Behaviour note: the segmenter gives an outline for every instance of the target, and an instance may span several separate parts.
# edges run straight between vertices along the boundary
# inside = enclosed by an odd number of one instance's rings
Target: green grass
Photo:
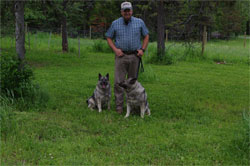
[[[189,51],[188,53],[188,48],[184,46],[184,43],[178,42],[168,42],[166,45],[166,54],[171,56],[173,63],[176,63],[180,61],[187,61],[196,62],[201,60],[209,62],[223,62],[229,64],[233,63],[236,64],[249,64],[250,41],[248,38],[246,41],[246,48],[244,48],[244,39],[240,38],[236,38],[229,41],[215,40],[210,41],[206,44],[204,56],[201,56],[201,43],[194,43],[192,44],[193,48],[190,53]],[[156,50],[157,46],[155,42],[149,45],[148,50],[149,57],[147,57],[146,61],[150,61],[150,56],[155,55],[156,55]]]
[[[147,91],[149,104],[152,116],[142,119],[137,115],[132,115],[127,119],[115,112],[113,89],[112,96],[111,111],[105,110],[101,113],[90,111],[84,101],[92,94],[98,79],[98,73],[105,74],[109,72],[112,86],[114,82],[114,54],[108,53],[94,52],[91,48],[94,42],[87,39],[81,39],[81,54],[78,58],[78,51],[65,54],[61,53],[61,47],[60,38],[56,35],[52,37],[51,47],[48,48],[48,36],[40,35],[38,39],[34,45],[34,36],[31,36],[31,48],[26,51],[26,59],[33,69],[36,82],[50,94],[50,101],[43,111],[31,110],[18,110],[7,101],[2,101],[1,114],[5,119],[1,121],[2,130],[1,137],[1,165],[127,165],[178,165],[182,164],[189,165],[193,164],[202,165],[249,165],[249,138],[246,131],[249,127],[244,120],[249,114],[249,68],[248,64],[249,52],[249,44],[245,49],[241,39],[230,41],[215,41],[207,44],[206,53],[209,59],[198,61],[177,61],[171,65],[144,64],[145,72],[141,74],[139,80]],[[2,55],[12,54],[15,50],[11,44],[11,40],[4,37],[1,41]],[[170,50],[181,55],[184,50],[180,43]],[[229,64],[217,64],[213,62],[216,56],[225,60]],[[69,39],[69,48],[77,48],[77,39]],[[155,43],[149,43],[149,54],[147,58],[151,55],[156,47]]]

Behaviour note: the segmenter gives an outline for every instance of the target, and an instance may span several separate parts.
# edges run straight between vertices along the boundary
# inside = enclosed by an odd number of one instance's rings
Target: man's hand
[[[120,57],[124,55],[124,54],[121,49],[115,49],[114,51],[116,56]]]
[[[136,51],[138,52],[137,55],[137,56],[142,57],[144,53],[143,50],[140,49]]]
[[[120,57],[124,55],[124,54],[121,49],[116,48],[116,47],[113,42],[112,39],[107,37],[107,40],[108,44],[110,47],[114,52],[116,56]]]

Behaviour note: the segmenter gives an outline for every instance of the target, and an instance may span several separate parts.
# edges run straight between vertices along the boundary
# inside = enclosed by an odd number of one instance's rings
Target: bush
[[[208,60],[207,56],[206,55],[202,55],[201,52],[200,48],[195,45],[195,43],[193,44],[191,44],[187,43],[189,44],[185,44],[182,46],[178,46],[172,47],[175,45],[169,47],[165,49],[165,55],[161,57],[159,56],[157,56],[157,49],[155,48],[150,48],[152,49],[151,54],[150,56],[146,58],[146,62],[149,63],[156,64],[169,65],[182,61],[197,62],[201,61]]]
[[[112,49],[110,48],[106,42],[107,41],[99,40],[94,40],[94,43],[92,47],[92,51],[95,52],[111,53],[112,53]]]
[[[155,50],[151,56],[147,58],[146,57],[146,62],[148,63],[157,64],[170,65],[174,63],[174,61],[173,56],[168,53],[165,53],[165,56],[161,57],[160,58],[157,54],[157,50]]]
[[[4,54],[1,58],[1,94],[7,95],[7,96],[11,95],[12,97],[17,98],[21,97],[22,95],[26,93],[29,84],[30,85],[31,83],[32,78],[33,80],[33,73],[31,69],[26,65],[22,62],[13,56],[4,56]]]
[[[206,56],[201,54],[201,50],[195,47],[194,44],[188,44],[184,45],[185,47],[184,54],[181,58],[181,60],[186,61],[191,61],[191,62],[195,61],[199,61],[206,60]]]
[[[19,108],[25,108],[33,106],[38,106],[45,105],[45,104],[49,99],[49,97],[47,93],[40,89],[39,85],[36,85],[32,82],[34,78],[33,73],[30,67],[26,64],[17,59],[15,56],[11,55],[2,55],[1,58],[1,96],[14,99],[17,103],[16,103]]]

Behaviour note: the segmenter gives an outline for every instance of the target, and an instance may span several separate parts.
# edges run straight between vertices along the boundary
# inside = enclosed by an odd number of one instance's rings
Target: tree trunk
[[[247,21],[246,26],[246,34],[249,35],[250,35],[250,21]]]
[[[15,9],[16,27],[16,33],[15,31],[16,39],[16,49],[17,55],[19,60],[23,61],[25,58],[25,34],[24,17],[24,2],[22,1],[16,1],[15,4]]]
[[[164,37],[165,27],[164,10],[164,1],[162,0],[158,1],[157,2],[157,55],[159,59],[159,60],[163,60],[162,59],[165,54],[165,42]]]
[[[67,5],[68,1],[69,0],[64,0],[62,5],[63,5],[62,21],[61,25],[62,23],[62,51],[64,52],[68,52],[68,47],[67,32],[67,25],[66,14],[64,13],[66,10]]]
[[[203,32],[202,45],[202,57],[204,54],[206,41],[206,25],[204,25],[203,28]]]

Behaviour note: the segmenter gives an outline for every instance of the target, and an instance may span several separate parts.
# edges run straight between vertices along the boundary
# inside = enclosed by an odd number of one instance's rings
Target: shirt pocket
[[[140,36],[141,32],[141,27],[137,25],[135,25],[132,29],[132,36]]]
[[[125,29],[120,27],[116,29],[116,35],[121,37],[122,36],[126,35],[125,34]]]

